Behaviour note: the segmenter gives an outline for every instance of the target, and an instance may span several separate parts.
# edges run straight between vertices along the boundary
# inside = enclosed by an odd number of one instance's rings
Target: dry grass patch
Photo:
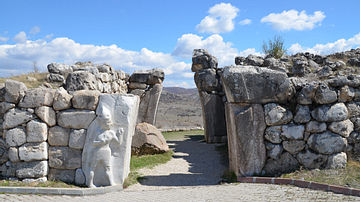
[[[59,181],[54,181],[38,182],[24,183],[20,181],[1,180],[0,181],[0,186],[20,187],[39,187],[58,188],[80,188],[87,187],[84,185],[77,185],[63,182]]]
[[[35,88],[39,86],[44,82],[46,82],[46,77],[47,73],[30,73],[28,74],[23,74],[21,75],[4,78],[0,78],[0,83],[5,83],[6,80],[9,79],[17,81],[22,82],[28,87],[26,88]],[[27,77],[32,77],[36,79],[38,80],[36,81],[29,81],[28,82]]]

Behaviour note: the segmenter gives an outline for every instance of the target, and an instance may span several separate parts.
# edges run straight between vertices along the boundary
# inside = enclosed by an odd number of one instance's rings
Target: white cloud
[[[263,17],[261,20],[262,23],[266,23],[270,25],[271,25],[274,30],[279,30],[281,31],[294,29],[295,30],[306,30],[306,29],[310,30],[314,28],[315,26],[319,26],[321,25],[321,21],[326,17],[323,12],[319,11],[315,11],[313,15],[307,15],[305,10],[304,12],[304,10],[299,13],[299,12],[295,10],[292,10],[288,11],[284,11],[281,13],[272,13],[267,16]]]
[[[183,73],[182,75],[185,77],[189,78],[193,78],[194,77],[194,73]]]
[[[25,43],[28,37],[27,37],[25,32],[23,31],[20,32],[16,35],[15,36],[12,40],[19,43]]]
[[[322,44],[318,44],[311,48],[307,47],[303,47],[299,44],[298,43],[294,44],[289,48],[289,53],[294,54],[298,52],[308,52],[316,54],[321,54],[326,55],[331,54],[336,52],[340,52],[348,50],[352,48],[360,46],[360,33],[349,39],[348,40],[344,39],[340,39],[332,43]]]
[[[7,37],[1,37],[0,35],[0,42],[3,42],[4,43],[10,39]]]
[[[234,28],[234,19],[237,15],[237,12],[239,12],[239,9],[229,3],[228,4],[222,3],[218,4],[217,4],[209,9],[208,13],[210,14],[204,18],[196,27],[196,30],[202,33],[204,32],[215,33],[223,33],[232,31]]]
[[[46,40],[52,40],[53,34],[48,34],[50,35],[47,35],[43,38]]]
[[[32,27],[30,32],[28,33],[32,34],[35,34],[40,32],[41,31],[39,27],[37,26],[33,26],[35,27]]]
[[[249,19],[246,19],[241,21],[238,23],[241,25],[249,25],[253,22]]]

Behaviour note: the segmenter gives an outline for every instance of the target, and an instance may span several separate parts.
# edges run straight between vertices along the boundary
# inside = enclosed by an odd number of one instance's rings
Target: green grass
[[[204,138],[204,131],[202,130],[197,130],[193,131],[188,131],[170,132],[163,132],[162,134],[167,141],[174,141],[191,140],[203,140]]]

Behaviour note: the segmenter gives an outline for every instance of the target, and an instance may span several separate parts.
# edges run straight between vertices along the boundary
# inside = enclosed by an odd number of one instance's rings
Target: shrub
[[[269,39],[267,44],[264,40],[262,46],[262,48],[263,52],[268,55],[271,55],[278,59],[279,58],[283,57],[282,56],[286,51],[286,49],[284,47],[284,40],[282,36],[275,35],[273,39],[274,40]]]

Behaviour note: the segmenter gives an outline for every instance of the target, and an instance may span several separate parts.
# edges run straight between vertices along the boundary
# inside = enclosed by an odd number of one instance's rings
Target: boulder
[[[48,64],[47,68],[49,73],[58,74],[62,75],[63,76],[67,76],[68,73],[73,72],[73,68],[69,65],[62,63],[51,63],[49,64]]]
[[[282,145],[283,145],[284,150],[289,152],[290,153],[294,155],[298,153],[304,149],[305,147],[305,142],[301,140],[292,140],[290,141],[283,141]]]
[[[284,152],[280,157],[280,158],[276,160],[269,158],[267,160],[265,165],[264,170],[267,175],[277,175],[285,173],[289,173],[294,171],[298,169],[299,167],[298,161],[288,152]]]
[[[6,144],[6,141],[2,138],[0,136],[0,165],[8,161],[8,159],[15,159],[13,154],[15,153],[12,150],[11,152],[11,148],[14,148],[17,152],[17,149],[13,147],[8,148],[10,147]]]
[[[326,123],[321,122],[323,123],[321,123],[316,121],[310,121],[310,122],[306,124],[306,128],[305,131],[311,133],[320,133],[326,131],[327,126]]]
[[[195,49],[193,50],[192,63],[192,69],[191,67],[192,72],[196,72],[200,70],[212,68],[212,69],[216,69],[218,65],[218,61],[216,57],[210,54],[209,53],[206,49]]]
[[[55,146],[57,147],[50,146],[49,151],[49,165],[51,168],[64,169],[74,169],[79,168],[82,166],[81,161],[81,150],[74,149],[67,147]]]
[[[314,153],[309,150],[304,151],[306,152],[301,152],[297,155],[297,159],[300,165],[304,166],[305,168],[312,169],[319,168],[325,163],[327,159],[327,155],[319,154]]]
[[[297,105],[296,110],[296,114],[294,118],[294,122],[297,123],[301,124],[309,122],[311,118],[309,107],[305,105]]]
[[[280,136],[280,135],[282,132],[282,126],[270,126],[272,127],[267,127],[265,133],[265,139],[272,143],[278,144],[282,142],[282,140]]]
[[[53,89],[45,88],[37,88],[33,89],[30,89],[26,91],[26,94],[23,99],[19,102],[18,106],[20,107],[29,108],[34,108],[42,106],[52,106],[54,98],[54,91]]]
[[[63,75],[51,73],[46,76],[46,80],[51,83],[55,82],[64,83],[65,79]]]
[[[246,60],[244,61],[247,65],[256,66],[263,66],[264,60],[261,56],[252,55],[248,55],[246,58]]]
[[[163,86],[162,84],[155,84],[148,89],[140,100],[139,111],[137,123],[140,123],[145,122],[154,125],[156,125],[156,119],[159,102]]]
[[[360,117],[360,103],[358,102],[349,102],[345,104],[347,105],[346,106],[347,108],[349,113],[349,117],[350,119],[357,118],[359,115]]]
[[[69,139],[70,129],[58,126],[54,126],[49,129],[49,133],[48,142],[51,146],[67,146],[69,142]]]
[[[279,159],[281,155],[283,152],[283,147],[281,145],[277,144],[275,144],[267,143],[266,146],[267,152],[267,156],[275,160]]]
[[[301,89],[296,98],[298,103],[304,105],[312,104],[313,99],[314,100],[316,89],[317,91],[318,84],[314,82],[307,82],[304,85]]]
[[[205,69],[195,73],[195,77],[194,78],[196,84],[199,91],[205,91],[209,92],[214,91],[221,91],[221,86],[217,77],[216,73],[216,69]]]
[[[318,104],[329,104],[337,101],[337,95],[336,91],[330,90],[328,86],[325,84],[321,83],[318,87],[315,93],[314,101]]]
[[[226,113],[227,130],[229,149],[229,169],[238,176],[247,176],[261,173],[265,164],[267,155],[263,136],[266,126],[264,119],[264,111],[261,104],[230,103],[226,103],[225,107]]]
[[[47,142],[43,142],[39,143],[35,142],[37,143],[27,143],[19,147],[19,154],[20,160],[27,161],[45,160],[48,159],[48,144]]]
[[[268,126],[279,125],[287,124],[288,123],[292,120],[293,116],[291,112],[291,111],[288,110],[275,103],[269,103],[264,106],[265,110],[265,121]]]
[[[304,125],[283,125],[282,127],[282,131],[283,131],[280,136],[282,139],[289,140],[299,140],[303,139],[304,135],[304,131],[305,129]]]
[[[342,151],[346,148],[347,144],[347,143],[346,139],[339,136],[328,131],[323,133],[317,134],[312,134],[309,138],[307,142],[307,143],[312,150],[322,154],[330,154],[337,153]]]
[[[83,149],[85,143],[86,135],[86,129],[80,129],[78,130],[72,129],[70,133],[69,143],[69,147],[75,149]]]
[[[111,81],[111,78],[109,74],[107,73],[100,73],[96,75],[98,79],[101,79],[99,80],[103,82],[107,82]]]
[[[338,104],[330,105],[324,105],[320,106],[311,112],[312,117],[318,121],[321,122],[327,122],[342,121],[348,118],[349,114],[347,109],[345,105],[342,103],[336,103]]]
[[[56,123],[56,116],[55,112],[52,107],[42,106],[41,107],[37,107],[35,110],[36,115],[50,127],[55,125]]]
[[[148,85],[161,84],[163,81],[165,77],[165,74],[163,69],[157,68],[153,68],[155,69],[151,69],[147,71],[150,73],[150,77],[148,81],[147,82]]]
[[[76,91],[72,92],[72,96],[73,96],[72,100],[72,104],[74,108],[80,109],[95,110],[98,103],[100,93],[99,91],[91,90],[93,91],[87,90],[78,90],[80,91]]]
[[[83,110],[72,109],[68,110],[62,111],[57,114],[57,119],[58,125],[66,128],[77,129],[82,129],[82,128],[86,129],[94,119],[96,116],[94,111],[87,110]]]
[[[21,178],[37,178],[44,177],[48,175],[48,161],[44,160],[46,161],[41,161],[23,162],[17,163],[16,172],[16,177]]]
[[[163,153],[169,151],[169,148],[167,144],[165,139],[161,133],[156,127],[150,124],[146,123],[141,123],[137,124],[135,129],[135,133],[132,139],[132,145],[131,143],[132,153],[134,155],[139,155],[154,154]]]
[[[79,169],[76,169],[75,174],[75,184],[81,185],[85,184],[85,176],[81,168],[77,168]]]
[[[23,111],[17,108],[12,108],[14,109],[10,109],[4,116],[3,128],[6,129],[8,129],[13,128],[36,118],[36,115],[33,114],[27,111]]]
[[[17,147],[10,147],[8,151],[8,156],[9,160],[13,163],[19,162],[20,160],[19,155],[19,151]],[[2,163],[4,163],[3,161]]]
[[[129,84],[129,88],[132,89],[146,89],[147,88],[147,84],[145,83],[131,82]]]
[[[25,95],[25,93],[27,90],[27,88],[24,83],[8,79],[5,82],[5,89],[4,87],[5,93],[5,101],[8,102],[17,104]]]
[[[329,156],[328,159],[326,168],[329,169],[344,169],[346,166],[347,160],[347,156],[345,152],[341,152]]]
[[[96,66],[99,71],[99,72],[106,73],[113,73],[114,71],[113,67],[110,65],[106,63],[100,65],[96,65]]]
[[[6,143],[8,146],[15,147],[23,145],[25,142],[26,144],[26,133],[24,127],[17,127],[6,131]]]
[[[353,131],[354,127],[353,123],[348,119],[347,120],[336,122],[332,122],[329,126],[328,128],[333,132],[342,136],[346,138],[347,137],[349,136],[352,131]]]
[[[15,108],[15,104],[6,102],[0,102],[0,115],[3,114],[4,114],[10,109]]]
[[[62,110],[69,109],[71,106],[71,101],[72,95],[68,94],[66,90],[65,89],[61,87],[62,88],[57,89],[55,93],[54,98],[53,106],[54,110]]]
[[[235,66],[233,65],[224,67],[221,73],[221,78],[222,84],[226,94],[226,97],[229,102],[256,103],[260,103],[265,104],[271,102],[285,102],[293,96],[295,89],[290,81],[287,76],[286,73],[270,69],[251,66]]]
[[[347,138],[348,143],[350,144],[359,143],[360,141],[360,134],[356,132],[352,132]]]
[[[51,181],[61,181],[67,183],[73,183],[75,179],[75,170],[61,169],[57,169],[51,168],[48,175],[48,179]]]
[[[43,142],[47,140],[48,134],[48,128],[46,123],[41,122],[37,120],[33,120],[29,122],[28,121],[26,129],[27,131],[27,139],[26,137],[27,142]]]
[[[96,67],[92,66],[85,66],[81,67],[75,70],[78,71],[83,71],[88,72],[94,75],[98,75],[99,73],[99,71]]]
[[[65,88],[67,91],[86,90],[97,90],[97,81],[95,75],[87,71],[78,71],[70,73],[69,73],[67,78],[66,80],[66,84]]]
[[[350,87],[346,85],[347,86],[343,86],[338,92],[338,101],[341,102],[349,102],[353,100],[351,99],[353,99],[355,95],[355,91],[354,88]]]

